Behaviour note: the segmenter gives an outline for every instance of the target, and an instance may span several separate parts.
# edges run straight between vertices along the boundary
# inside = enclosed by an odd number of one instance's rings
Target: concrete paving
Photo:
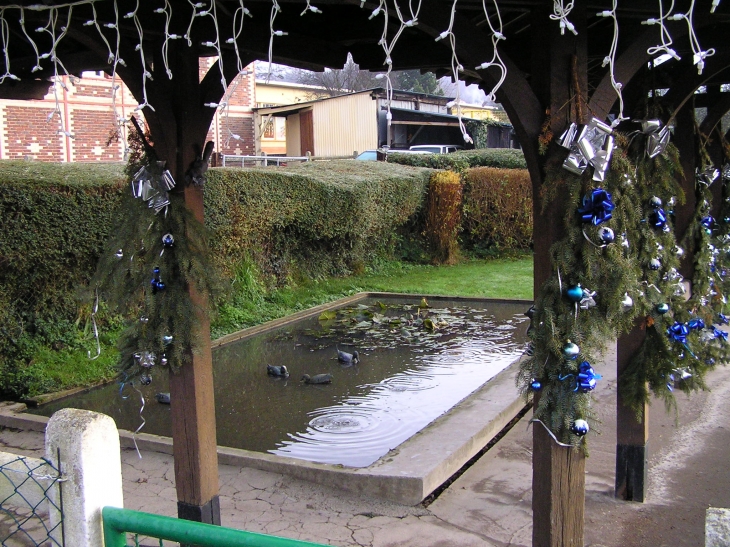
[[[530,546],[532,533],[531,490],[531,433],[528,414],[498,443],[448,487],[431,505],[413,507],[365,498],[276,473],[227,465],[220,465],[220,490],[222,521],[226,526],[339,546],[395,547]],[[597,365],[596,370],[604,376],[595,392],[595,409],[602,421],[601,434],[590,436],[591,455],[587,462],[586,491],[585,544],[592,547],[608,546],[669,547],[704,545],[705,510],[709,507],[730,507],[730,472],[728,468],[728,448],[730,444],[730,368],[720,367],[706,378],[712,391],[693,394],[690,398],[678,393],[679,416],[667,415],[660,401],[652,406],[650,425],[650,463],[648,500],[643,504],[618,501],[614,496],[616,366]],[[134,450],[124,449],[122,455],[125,507],[173,516],[177,513],[172,456],[143,450],[141,460]],[[39,457],[43,452],[43,434],[5,429],[0,431],[0,450]],[[616,362],[610,353],[607,362]]]

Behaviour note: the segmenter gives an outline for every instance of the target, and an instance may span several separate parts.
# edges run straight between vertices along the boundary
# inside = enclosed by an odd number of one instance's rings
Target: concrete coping
[[[340,465],[323,464],[282,456],[222,446],[218,446],[218,460],[220,464],[252,468],[289,475],[301,479],[349,491],[368,497],[383,499],[406,505],[416,505],[446,481],[495,437],[527,404],[514,383],[521,359],[518,359],[448,411],[374,463],[364,468],[351,468]],[[0,404],[0,425],[11,428],[44,431],[49,418],[24,413],[27,407],[24,403]],[[120,430],[120,445],[128,448],[136,446],[140,449],[172,454],[172,438]],[[389,293],[360,293],[353,296],[320,306],[266,324],[267,330],[330,309],[344,306],[370,296],[415,296]],[[215,341],[214,348],[262,332],[264,326],[257,326]],[[427,294],[426,298],[471,301],[479,300],[500,301],[490,299],[444,297]]]

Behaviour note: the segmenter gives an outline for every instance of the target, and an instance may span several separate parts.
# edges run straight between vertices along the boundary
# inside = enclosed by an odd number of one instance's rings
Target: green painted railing
[[[126,547],[126,534],[131,533],[154,538],[179,542],[183,544],[205,547],[327,547],[319,544],[239,530],[164,516],[113,507],[104,507],[102,513],[105,547]]]

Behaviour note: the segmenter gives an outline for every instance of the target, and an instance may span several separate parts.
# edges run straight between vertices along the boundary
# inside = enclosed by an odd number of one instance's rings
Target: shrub
[[[433,173],[429,184],[428,199],[426,214],[425,231],[427,239],[433,251],[433,258],[436,263],[454,263],[458,257],[458,234],[461,223],[461,213],[462,191],[461,182],[458,174],[452,171],[440,171]]]
[[[437,169],[449,169],[459,172],[471,167],[493,167],[507,169],[526,169],[526,164],[523,152],[517,149],[493,148],[491,149],[482,149],[464,150],[446,154],[399,154],[395,152],[388,154],[388,162],[404,165]]]
[[[528,172],[523,169],[500,169],[488,167],[482,167],[467,170],[464,174],[463,240],[466,245],[474,249],[489,247],[499,250],[510,249],[524,249],[530,246],[532,239],[532,187]]]

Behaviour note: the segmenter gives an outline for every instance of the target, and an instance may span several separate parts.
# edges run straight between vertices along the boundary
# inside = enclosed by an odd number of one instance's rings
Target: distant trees
[[[322,88],[321,92],[313,91],[312,98],[331,97],[378,87],[385,87],[385,81],[382,77],[383,73],[373,72],[361,69],[349,53],[346,62],[342,69],[326,69],[321,72],[316,72],[291,68],[284,69],[286,79],[300,83],[315,86]],[[445,95],[434,73],[427,72],[423,74],[417,69],[411,70],[395,71],[391,72],[391,81],[394,89],[437,95]],[[272,76],[278,79],[282,78],[281,68],[272,71]]]

